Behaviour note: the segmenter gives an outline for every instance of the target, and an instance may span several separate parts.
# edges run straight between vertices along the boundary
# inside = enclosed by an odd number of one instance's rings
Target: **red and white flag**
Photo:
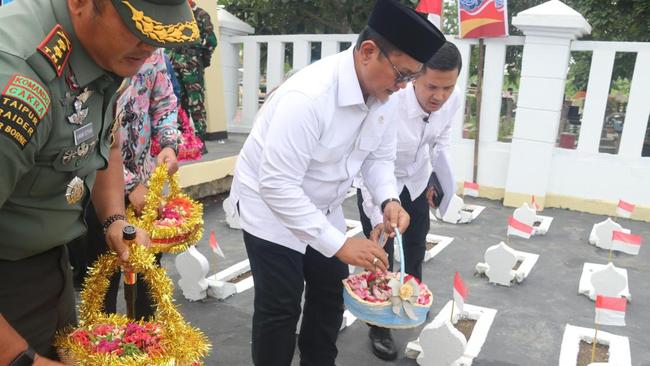
[[[453,296],[454,302],[461,313],[463,310],[464,302],[468,294],[468,290],[458,272],[456,272],[454,277],[453,288]]]
[[[214,253],[222,257],[223,258],[225,258],[225,254],[223,252],[216,239],[214,229],[212,229],[210,234],[209,243]]]
[[[533,231],[533,227],[515,219],[513,216],[509,216],[508,220],[508,224],[507,235],[510,236],[518,236],[527,239],[531,237]]]
[[[532,195],[531,202],[531,208],[532,208],[536,211],[541,211],[541,209],[539,205],[537,204],[536,200],[535,195]]]
[[[642,236],[630,234],[619,231],[614,230],[612,234],[612,240],[611,249],[623,252],[629,254],[634,255],[638,255],[642,241]]]
[[[416,11],[428,14],[428,20],[433,24],[439,29],[441,28],[441,21],[443,5],[443,0],[420,0],[416,8]]]
[[[619,217],[630,218],[635,208],[635,205],[622,200],[619,200],[618,206],[617,207],[616,212]]]
[[[627,300],[623,298],[605,297],[607,296],[597,295],[595,307],[595,323],[601,325],[621,326],[625,326],[625,316]]]
[[[479,197],[479,186],[477,183],[464,181],[464,188],[463,193],[466,197],[467,196]]]

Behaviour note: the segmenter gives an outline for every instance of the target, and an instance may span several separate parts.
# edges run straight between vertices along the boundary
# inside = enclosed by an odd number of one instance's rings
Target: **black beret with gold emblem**
[[[420,62],[425,63],[432,57],[445,42],[444,35],[431,23],[414,10],[394,0],[377,0],[371,14],[368,22],[368,26],[378,33],[400,50]]]
[[[200,41],[199,29],[187,0],[111,0],[119,15],[130,30],[145,43],[158,47],[175,47]]]

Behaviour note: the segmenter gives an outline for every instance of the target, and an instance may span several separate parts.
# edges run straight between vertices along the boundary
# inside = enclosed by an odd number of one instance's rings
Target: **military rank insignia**
[[[25,76],[14,74],[5,86],[0,97],[0,133],[7,136],[22,149],[26,146],[36,132],[37,127],[48,111],[51,103],[51,99],[49,94],[41,84]]]
[[[59,78],[62,74],[65,66],[72,50],[72,43],[61,25],[57,24],[50,32],[37,48],[47,59],[54,69]]]

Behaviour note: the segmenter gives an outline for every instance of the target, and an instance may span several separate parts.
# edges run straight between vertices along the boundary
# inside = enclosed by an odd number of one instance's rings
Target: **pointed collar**
[[[407,110],[407,115],[409,119],[422,118],[426,117],[430,114],[423,110],[419,102],[415,93],[414,85],[410,82],[406,87],[404,92],[405,94],[405,99]]]
[[[353,46],[352,46],[340,54],[341,58],[338,65],[338,102],[339,106],[366,105],[355,68],[354,61]]]

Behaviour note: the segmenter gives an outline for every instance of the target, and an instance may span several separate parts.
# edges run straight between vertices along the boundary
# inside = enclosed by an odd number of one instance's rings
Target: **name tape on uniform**
[[[39,83],[25,76],[14,74],[6,85],[1,95],[4,95],[16,98],[22,101],[31,107],[36,113],[40,121],[43,118],[49,109],[51,101],[50,97],[45,88]]]

